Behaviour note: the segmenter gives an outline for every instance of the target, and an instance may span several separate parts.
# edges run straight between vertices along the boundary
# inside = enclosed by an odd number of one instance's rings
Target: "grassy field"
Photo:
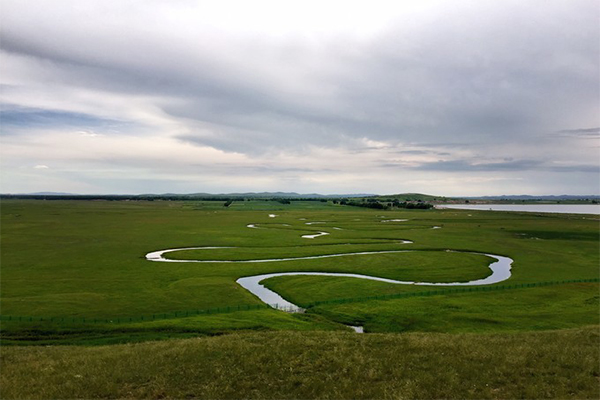
[[[194,398],[336,399],[351,398],[377,399],[486,398],[499,399],[522,398],[595,399],[600,395],[598,388],[599,332],[597,327],[534,333],[500,334],[361,334],[330,332],[277,332],[234,334],[215,337],[108,346],[82,347],[78,346],[16,347],[2,349],[1,395],[3,399],[110,398]]]
[[[599,278],[599,216],[452,210],[373,210],[309,201],[286,205],[271,201],[239,201],[225,209],[222,202],[118,201],[42,201],[4,200],[1,204],[1,320],[3,398],[106,397],[364,397],[398,398],[405,397],[549,397],[598,398],[598,331],[600,308],[598,283],[573,283],[531,288],[325,304],[309,308],[305,314],[290,314],[263,307],[261,301],[234,282],[239,277],[274,272],[297,271],[349,272],[403,280],[441,282],[464,281],[487,277],[491,259],[482,255],[445,252],[449,249],[503,255],[514,259],[511,279],[498,285]],[[271,278],[264,284],[302,307],[319,301],[421,292],[427,287],[391,284],[349,278],[304,276]],[[171,263],[147,261],[144,254],[155,250],[197,246],[229,247],[168,253],[168,258],[196,260],[248,260],[390,250],[415,250],[408,252],[260,263]],[[206,356],[206,366],[192,376],[165,361],[171,359],[191,365]],[[433,369],[442,383],[439,390],[424,373]],[[368,335],[354,335],[346,325],[363,325]],[[254,376],[249,371],[251,363],[267,365]],[[311,240],[301,236],[322,231],[331,233]],[[490,368],[481,369],[481,365],[497,365],[496,381]],[[116,369],[102,372],[106,363],[114,363]],[[154,344],[148,340],[182,338]],[[461,353],[470,342],[474,352]],[[364,384],[355,385],[362,370]],[[516,353],[510,357],[504,352],[511,347]],[[442,365],[452,365],[448,373],[442,371]],[[140,372],[127,376],[126,368]],[[306,359],[302,348],[312,349]],[[191,311],[214,310],[197,314]]]
[[[464,281],[488,276],[489,257],[442,251],[448,249],[493,253],[514,258],[513,275],[508,282],[515,283],[599,278],[598,219],[590,216],[487,212],[453,210],[377,211],[316,202],[294,202],[291,206],[269,201],[240,201],[224,209],[222,202],[2,201],[2,315],[63,318],[110,319],[145,316],[182,311],[261,305],[260,301],[235,283],[238,277],[280,271],[317,271],[358,273],[395,279],[440,282]],[[261,310],[126,324],[88,324],[81,328],[67,323],[2,321],[2,338],[13,343],[43,334],[55,338],[79,330],[124,336],[119,331],[167,332],[172,335],[194,332],[211,334],[236,329],[346,329],[335,322],[351,320],[363,322],[371,332],[422,330],[446,331],[450,314],[472,315],[470,323],[461,318],[460,331],[553,329],[598,323],[598,285],[593,283],[490,293],[437,296],[425,299],[403,299],[316,307],[304,315],[285,314],[272,310]],[[307,276],[273,278],[265,283],[298,304],[305,305],[315,301],[419,291],[425,288],[355,279]],[[153,263],[143,257],[150,251],[194,246],[233,247],[169,253],[170,258],[210,260],[245,260],[384,250],[420,250],[414,252],[366,255],[266,263]],[[331,234],[308,240],[300,236],[325,230]]]

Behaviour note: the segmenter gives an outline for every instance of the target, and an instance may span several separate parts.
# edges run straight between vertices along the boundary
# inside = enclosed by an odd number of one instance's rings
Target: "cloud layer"
[[[596,1],[561,1],[499,2],[492,1],[356,2],[320,2],[64,1],[42,2],[2,0],[1,51],[2,192],[65,191],[84,193],[209,192],[281,190],[304,192],[425,192],[443,195],[600,193],[599,62],[600,7]]]

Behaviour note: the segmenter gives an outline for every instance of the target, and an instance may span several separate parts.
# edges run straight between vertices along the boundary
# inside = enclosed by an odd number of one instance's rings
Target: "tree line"
[[[374,198],[364,198],[360,199],[352,198],[323,198],[299,197],[289,198],[275,197],[271,198],[251,197],[211,196],[175,195],[34,195],[12,194],[1,194],[0,199],[50,200],[78,200],[131,201],[215,201],[224,202],[223,207],[228,207],[235,201],[246,201],[257,200],[278,202],[285,205],[300,201],[313,201],[326,203],[330,201],[334,204],[338,205],[370,208],[383,210],[396,208],[413,209],[431,209],[433,205],[422,200],[412,201],[401,201],[398,199],[391,199],[381,200]]]

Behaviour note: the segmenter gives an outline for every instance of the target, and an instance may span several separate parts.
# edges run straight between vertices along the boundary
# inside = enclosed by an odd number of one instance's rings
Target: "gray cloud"
[[[426,163],[415,168],[420,170],[441,171],[520,171],[536,169],[540,166],[540,162],[533,160],[522,160],[505,162],[489,163],[473,163],[463,160],[456,160],[452,161],[440,161],[432,163]]]
[[[290,157],[305,157],[306,163],[317,165],[330,182],[352,185],[351,178],[344,175],[353,161],[372,166],[393,166],[421,174],[420,181],[439,171],[456,174],[501,172],[520,180],[519,171],[545,171],[549,173],[597,173],[597,154],[588,150],[595,145],[570,143],[566,152],[564,140],[579,138],[598,139],[598,128],[572,128],[599,125],[597,113],[599,94],[598,4],[592,1],[496,2],[459,1],[452,4],[404,5],[405,9],[366,9],[341,2],[353,24],[336,26],[339,11],[310,3],[296,9],[297,17],[276,5],[271,18],[259,6],[238,22],[228,6],[189,2],[85,2],[73,8],[70,2],[37,3],[34,8],[28,1],[4,1],[0,30],[3,73],[1,101],[11,106],[1,111],[3,133],[23,135],[23,147],[29,134],[57,135],[60,129],[94,129],[105,134],[112,128],[125,136],[167,141],[172,149],[214,149],[226,165],[234,153],[248,174],[274,174],[273,185],[287,173],[311,177],[314,169],[285,164]],[[338,159],[339,170],[320,161],[323,152],[331,159],[336,152],[346,159]],[[265,161],[276,154],[284,165],[270,166]],[[129,150],[134,153],[148,145],[137,141]],[[111,158],[112,163],[131,165],[119,155]],[[362,168],[366,181],[377,172]],[[388,190],[384,183],[379,183],[369,191]],[[308,192],[319,188],[305,182]],[[309,12],[319,6],[320,13]]]
[[[558,136],[571,137],[588,139],[586,138],[594,138],[596,139],[600,137],[600,127],[598,128],[589,128],[571,129],[561,130],[557,132]]]
[[[483,171],[496,172],[513,171],[518,172],[533,171],[537,170],[542,171],[563,172],[600,173],[600,166],[596,164],[572,165],[553,165],[550,163],[546,163],[540,160],[512,160],[503,162],[483,163],[476,163],[463,160],[454,160],[452,161],[441,161],[423,164],[414,168],[417,170],[454,172],[452,171],[463,172],[469,171],[472,172],[479,172]],[[394,164],[387,164],[384,166],[392,167]]]

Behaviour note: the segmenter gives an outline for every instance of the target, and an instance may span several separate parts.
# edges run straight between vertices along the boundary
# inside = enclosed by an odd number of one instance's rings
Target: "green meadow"
[[[342,332],[250,332],[208,337],[132,344],[85,347],[80,346],[14,347],[3,350],[1,381],[2,398],[45,399],[70,398],[189,398],[354,399],[426,399],[439,398],[504,399],[519,398],[598,399],[598,331],[595,327],[569,330],[496,334],[440,334],[422,333],[362,335]]]
[[[455,210],[375,210],[315,201],[295,201],[288,205],[272,201],[234,201],[228,208],[218,201],[71,201],[3,200],[1,204],[1,322],[3,398],[108,397],[237,397],[308,398],[549,397],[598,398],[599,254],[599,216],[593,215],[548,214]],[[477,280],[490,275],[488,256],[446,250],[495,254],[513,258],[512,277],[491,287],[549,282],[553,285],[497,290],[421,295],[432,287],[384,283],[353,278],[305,276],[272,278],[262,283],[307,311],[293,314],[271,309],[235,282],[240,277],[267,273],[301,271],[354,273],[408,281],[449,282]],[[107,363],[123,368],[139,368],[148,380],[170,359],[193,363],[177,350],[200,356],[221,372],[245,357],[273,368],[290,368],[285,383],[268,368],[253,379],[243,378],[245,362],[232,375],[236,382],[227,384],[227,375],[201,369],[196,377],[184,375],[159,387],[144,386],[144,377],[122,375],[123,383],[102,368]],[[449,392],[435,391],[425,376],[425,366],[441,361],[439,353],[473,355],[453,358],[451,363],[458,376],[439,374]],[[499,377],[487,387],[469,380],[460,391],[460,375],[492,362],[499,363]],[[151,251],[188,247],[213,247],[167,253],[165,257],[175,260],[228,261],[235,262],[151,262],[144,257]],[[410,251],[256,263],[241,261],[399,250]],[[298,359],[298,350],[308,346],[315,352],[294,368],[279,357]],[[388,354],[395,362],[415,365],[415,370],[397,370],[377,359]],[[357,365],[370,364],[363,384],[356,385]],[[65,389],[42,389],[61,379],[70,382]],[[366,335],[355,334],[347,325],[363,325]],[[504,347],[523,353],[523,357],[502,355]],[[470,379],[492,379],[480,368]],[[59,374],[32,373],[46,365]],[[329,232],[312,240],[301,236]],[[474,353],[463,353],[471,342]],[[185,382],[197,378],[198,387]],[[77,380],[60,374],[81,375]],[[529,382],[521,372],[532,373]],[[535,357],[541,375],[536,375]],[[16,384],[28,386],[20,392]],[[332,356],[326,347],[337,349]],[[131,355],[130,365],[122,358]],[[408,349],[411,355],[398,355]]]

